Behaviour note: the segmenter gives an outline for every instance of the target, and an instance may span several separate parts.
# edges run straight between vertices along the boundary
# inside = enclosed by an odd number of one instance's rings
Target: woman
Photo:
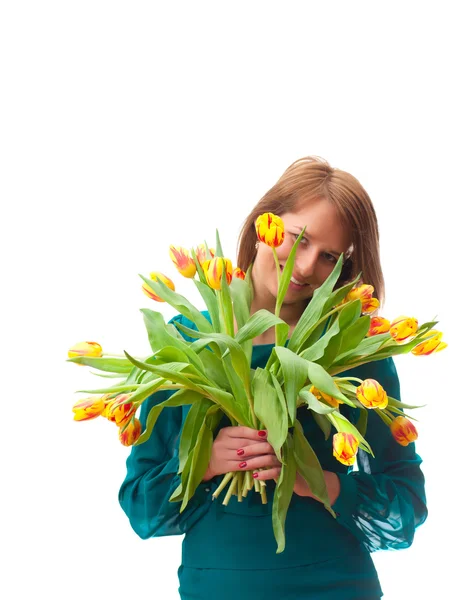
[[[184,534],[182,564],[179,570],[180,592],[182,600],[204,600],[213,596],[223,600],[238,599],[375,600],[383,596],[370,553],[379,549],[400,549],[410,546],[417,526],[424,522],[427,514],[421,461],[412,444],[404,448],[395,442],[387,426],[370,410],[366,439],[373,449],[374,457],[359,451],[357,472],[333,459],[331,435],[327,441],[308,410],[299,409],[299,420],[323,467],[335,518],[315,499],[303,478],[298,475],[286,522],[286,549],[277,555],[271,522],[272,495],[280,464],[264,432],[242,427],[232,427],[224,420],[214,441],[210,463],[201,484],[184,512],[179,514],[179,504],[167,501],[179,484],[177,448],[181,428],[189,406],[163,411],[150,439],[132,450],[127,462],[127,475],[119,494],[120,503],[137,534],[144,539],[154,536]],[[351,280],[362,270],[364,282],[374,286],[376,298],[383,300],[384,284],[380,263],[377,219],[370,198],[358,181],[348,173],[331,167],[321,158],[309,157],[294,162],[260,201],[246,220],[239,241],[238,265],[245,271],[253,261],[252,276],[254,291],[252,313],[264,307],[273,313],[277,291],[276,268],[271,249],[264,244],[257,244],[254,222],[265,211],[281,216],[285,227],[285,241],[276,251],[282,269],[294,241],[305,225],[306,231],[297,252],[293,276],[280,315],[293,329],[314,292],[328,277],[341,253],[345,254],[345,263],[338,285]],[[262,505],[258,494],[249,494],[241,504],[233,497],[227,506],[211,498],[224,473],[244,469],[254,471],[254,478],[267,480],[268,504]],[[390,396],[400,399],[399,384],[392,358],[353,368],[351,376],[377,379]],[[274,344],[274,329],[255,339],[252,360],[252,368],[265,365]],[[164,400],[168,393],[160,392],[143,403],[141,418],[143,426],[151,406]],[[358,410],[343,405],[346,416],[355,422]],[[173,320],[192,326],[183,316]]]

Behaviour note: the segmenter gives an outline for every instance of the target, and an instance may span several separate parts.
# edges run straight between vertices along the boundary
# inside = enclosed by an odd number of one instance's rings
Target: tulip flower
[[[106,394],[101,397],[104,402],[104,409],[101,416],[107,419],[112,422],[115,422],[115,417],[112,411],[114,404],[118,401],[118,397],[111,394]]]
[[[377,408],[383,409],[387,407],[388,401],[387,394],[383,387],[374,379],[365,379],[362,383],[356,390],[356,396],[360,403],[368,409]]]
[[[403,316],[401,316],[391,322],[390,332],[391,336],[395,341],[400,342],[404,341],[410,337],[415,334],[418,328],[418,322],[415,318]]]
[[[390,426],[391,432],[394,438],[397,442],[403,446],[407,446],[409,443],[414,442],[418,438],[418,434],[416,429],[412,422],[406,418],[402,416],[398,416],[391,422]]]
[[[424,335],[435,335],[429,339],[419,344],[412,349],[412,354],[417,356],[424,355],[429,355],[433,353],[438,352],[442,350],[447,347],[447,344],[441,341],[443,333],[436,330],[431,330]]]
[[[341,432],[333,435],[333,456],[340,462],[345,465],[350,466],[354,464],[356,459],[359,443],[357,439],[352,433]]]
[[[215,254],[214,250],[211,248],[207,249],[206,245],[205,244],[201,244],[195,249],[195,253],[200,266],[203,266],[203,263],[207,260],[214,258]]]
[[[390,321],[382,317],[377,316],[370,318],[370,326],[369,330],[367,334],[368,337],[380,334],[389,332],[391,326]]]
[[[271,213],[264,213],[257,218],[255,225],[257,236],[259,240],[272,248],[277,248],[284,242],[284,224],[281,218]]]
[[[89,420],[97,417],[101,415],[105,407],[104,400],[100,397],[91,396],[86,398],[82,399],[75,403],[72,409],[74,413],[74,420],[76,421]]]
[[[174,284],[171,279],[158,272],[150,272],[150,278],[154,281],[160,280],[172,290],[176,290]],[[145,294],[150,298],[158,302],[164,302],[164,300],[157,296],[150,286],[144,282],[142,289]]]
[[[350,291],[345,298],[344,303],[358,299],[360,299],[362,303],[362,314],[370,314],[379,308],[380,304],[379,300],[373,297],[374,289],[373,285],[363,284],[358,286]]]
[[[119,439],[121,443],[125,446],[131,446],[140,438],[142,428],[139,419],[134,417],[124,426],[120,428],[119,433]]]
[[[169,254],[170,252],[170,257],[177,269],[181,275],[187,278],[193,278],[197,271],[196,267],[195,262],[190,254],[188,250],[182,247],[176,247],[171,244]]]
[[[310,390],[311,395],[312,394],[319,400],[323,399],[324,400],[331,406],[335,408],[337,408],[341,403],[342,402],[337,399],[319,390],[313,386],[312,386]]]
[[[246,273],[238,267],[234,268],[232,276],[234,277],[232,278],[236,278],[244,280],[246,276]]]
[[[220,290],[221,286],[223,272],[225,269],[226,273],[227,283],[230,284],[232,279],[233,270],[231,261],[228,258],[217,257],[205,261],[202,266],[205,276],[207,284],[213,289]]]
[[[103,353],[102,352],[102,347],[98,343],[90,341],[76,343],[68,352],[68,357],[71,358],[82,356],[91,357],[101,357]]]
[[[131,394],[120,394],[114,398],[108,412],[109,416],[107,418],[119,427],[123,427],[134,415],[138,408],[133,403],[129,401]]]

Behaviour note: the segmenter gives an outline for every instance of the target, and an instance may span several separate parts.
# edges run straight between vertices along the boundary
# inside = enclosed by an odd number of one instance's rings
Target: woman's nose
[[[299,280],[304,281],[308,280],[314,273],[317,265],[318,257],[318,253],[307,249],[307,252],[303,252],[301,256],[297,257],[294,268],[295,275]]]

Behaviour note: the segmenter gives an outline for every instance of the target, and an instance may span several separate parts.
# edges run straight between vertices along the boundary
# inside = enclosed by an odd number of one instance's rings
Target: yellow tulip
[[[175,291],[175,286],[171,279],[158,272],[150,272],[150,278],[154,281],[160,280],[172,290]],[[157,296],[150,286],[145,282],[142,286],[142,290],[148,297],[158,302],[164,302],[164,300]]]
[[[322,399],[326,401],[329,405],[335,408],[336,408],[342,403],[338,399],[331,396],[319,390],[313,386],[312,386],[310,390],[311,394],[313,394],[316,398],[320,400]]]
[[[412,349],[412,354],[417,356],[424,355],[429,355],[440,351],[447,347],[447,344],[441,341],[443,333],[436,330],[431,330],[424,336],[420,336],[423,337],[435,334],[434,336],[427,340],[419,344]]]
[[[370,314],[379,308],[380,304],[379,300],[373,297],[374,289],[372,285],[365,284],[361,284],[349,292],[345,298],[344,303],[358,299],[360,299],[362,303],[362,314]]]
[[[124,426],[120,428],[119,433],[119,439],[121,443],[125,446],[132,446],[139,438],[141,434],[141,424],[138,418],[133,418]]]
[[[221,286],[223,271],[226,271],[227,284],[231,284],[233,270],[231,261],[226,258],[216,257],[212,259],[204,261],[202,268],[203,268],[207,284],[213,289],[220,290]]]
[[[382,317],[377,316],[370,318],[370,327],[367,336],[371,336],[389,332],[391,326],[390,321]]]
[[[362,313],[366,315],[371,314],[377,310],[380,306],[380,301],[376,298],[373,297],[364,302],[362,302]]]
[[[356,396],[360,403],[368,409],[377,408],[383,409],[387,406],[388,402],[387,394],[383,387],[374,379],[365,379],[362,383],[356,390]]]
[[[205,244],[201,244],[195,249],[195,253],[200,266],[203,266],[203,263],[207,260],[211,260],[209,259],[214,258],[215,254],[214,250],[211,248],[207,249]]]
[[[195,262],[190,254],[188,250],[182,247],[176,247],[171,244],[169,254],[170,252],[170,257],[177,269],[181,275],[187,278],[193,278],[197,272]]]
[[[101,415],[105,407],[104,400],[100,397],[91,396],[86,398],[82,399],[75,403],[72,409],[74,413],[74,420],[76,421],[89,420],[97,417]]]
[[[259,240],[272,248],[277,248],[284,242],[284,224],[281,218],[278,216],[268,212],[261,215],[256,220],[255,225],[257,236]]]
[[[397,442],[403,446],[406,446],[410,443],[415,441],[418,437],[418,433],[415,427],[411,421],[406,418],[402,416],[398,416],[391,422],[390,426],[391,432],[394,438]]]
[[[404,341],[410,337],[415,334],[418,328],[418,322],[415,318],[403,316],[401,316],[391,322],[390,332],[391,336],[395,341],[400,342]]]
[[[71,358],[82,356],[91,357],[101,357],[103,353],[102,352],[102,347],[98,343],[90,341],[76,343],[68,352],[68,357]]]
[[[354,464],[356,459],[359,443],[357,439],[352,433],[341,432],[333,435],[333,456],[340,462],[345,465],[350,466]]]
[[[238,267],[235,267],[233,271],[233,278],[236,278],[244,280],[246,276],[246,273]]]
[[[124,427],[125,424],[131,420],[138,408],[130,400],[131,394],[120,394],[114,398],[108,411],[109,416],[107,418],[119,427]]]

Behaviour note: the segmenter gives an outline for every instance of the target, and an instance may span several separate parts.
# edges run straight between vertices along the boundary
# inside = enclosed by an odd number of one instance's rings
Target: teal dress
[[[262,506],[259,494],[249,493],[241,504],[234,495],[225,507],[222,503],[224,492],[212,502],[212,495],[223,476],[200,484],[184,512],[179,514],[180,504],[168,501],[181,481],[177,474],[179,437],[189,406],[164,409],[149,440],[133,448],[127,460],[127,474],[119,493],[119,501],[135,532],[143,539],[158,536],[185,534],[182,549],[182,564],[178,570],[181,600],[208,600],[213,597],[225,600],[370,600],[380,599],[382,592],[370,553],[383,549],[403,549],[411,545],[416,527],[423,523],[427,515],[423,475],[420,469],[421,459],[415,452],[414,444],[404,447],[395,442],[388,428],[374,412],[370,411],[366,438],[373,450],[374,457],[359,450],[357,471],[338,462],[332,455],[332,435],[327,441],[306,407],[298,408],[298,417],[324,469],[338,473],[341,485],[340,494],[333,507],[337,517],[332,517],[320,502],[293,494],[286,521],[286,549],[277,555],[271,520],[271,512],[274,482],[267,482],[268,504]],[[353,369],[350,375],[378,380],[390,396],[400,399],[399,384],[393,360],[389,358]],[[264,367],[273,347],[269,344],[253,347],[252,368]],[[150,408],[166,399],[170,392],[161,391],[146,400],[142,406],[140,418],[144,427]],[[358,410],[343,405],[347,417],[355,422]],[[175,320],[193,328],[193,323],[178,315]],[[228,426],[227,419],[219,426]]]

